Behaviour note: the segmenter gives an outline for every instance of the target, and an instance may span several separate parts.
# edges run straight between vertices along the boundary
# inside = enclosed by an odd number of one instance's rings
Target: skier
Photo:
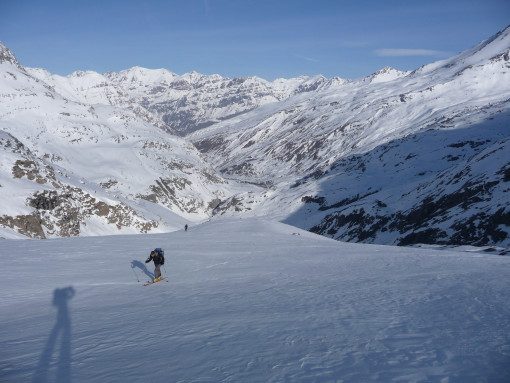
[[[153,281],[154,283],[160,281],[162,278],[160,268],[164,263],[164,257],[163,252],[161,249],[157,248],[151,252],[145,263],[149,263],[150,261],[154,261],[155,268],[154,272],[155,278]]]
[[[185,231],[186,233],[188,229],[188,225],[186,224],[185,224]]]

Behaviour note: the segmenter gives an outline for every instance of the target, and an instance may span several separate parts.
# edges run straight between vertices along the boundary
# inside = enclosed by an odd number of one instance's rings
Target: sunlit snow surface
[[[182,231],[165,234],[38,240],[0,240],[0,382],[414,382],[510,382],[510,308],[508,294],[510,290],[510,257],[482,253],[353,244],[337,242],[282,224],[258,219],[214,221]],[[152,276],[153,266],[144,267],[144,261],[153,247],[164,247],[166,254],[165,281],[145,288],[141,285]]]

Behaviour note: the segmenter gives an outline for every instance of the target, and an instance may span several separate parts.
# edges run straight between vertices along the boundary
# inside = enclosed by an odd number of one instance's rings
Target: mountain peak
[[[95,74],[99,74],[98,73],[93,71],[87,70],[86,71],[82,70],[77,70],[70,74],[69,77],[77,77],[77,78],[81,77],[85,77],[89,75]]]
[[[391,81],[406,75],[406,72],[401,71],[389,66],[387,66],[364,78],[363,81],[368,81],[372,83],[378,83]]]
[[[22,69],[21,65],[19,63],[14,55],[11,50],[6,47],[1,41],[0,43],[0,64],[6,62],[16,66],[20,69]]]

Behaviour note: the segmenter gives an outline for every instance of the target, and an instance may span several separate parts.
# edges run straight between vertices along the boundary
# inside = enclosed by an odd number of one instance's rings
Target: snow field
[[[0,240],[0,322],[0,381],[17,382],[145,382],[150,381],[193,382],[506,382],[510,377],[510,310],[508,298],[510,258],[476,253],[340,243],[279,223],[258,219],[226,219],[213,221],[182,231],[163,234],[55,239],[38,241]],[[163,274],[168,280],[147,287],[141,285],[152,275],[153,265],[145,266],[144,261],[153,247],[164,247],[166,258]]]

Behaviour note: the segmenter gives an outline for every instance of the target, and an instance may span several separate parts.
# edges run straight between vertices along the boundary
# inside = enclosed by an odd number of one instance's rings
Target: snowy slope
[[[358,242],[406,245],[419,243],[510,247],[510,150],[509,146],[510,94],[510,27],[485,41],[449,59],[406,72],[387,67],[367,77],[351,81],[320,76],[268,81],[258,78],[228,79],[191,72],[180,76],[164,69],[152,70],[136,67],[117,73],[76,72],[66,77],[53,75],[41,69],[23,68],[7,48],[0,45],[0,154],[2,161],[0,187],[0,237],[41,237],[165,231],[182,227],[188,221],[198,222],[212,215],[263,216],[337,239]],[[168,132],[186,135],[184,140]]]
[[[354,154],[365,153],[382,144],[428,129],[461,129],[490,119],[493,115],[509,109],[510,86],[510,27],[488,41],[451,59],[428,65],[410,73],[400,72],[388,67],[365,78],[354,81],[337,83],[322,87],[313,93],[297,95],[278,104],[269,105],[194,133],[190,138],[224,174],[234,177],[279,178],[283,176],[301,176],[313,170],[321,170],[335,160]]]
[[[50,239],[43,241],[0,240],[0,343],[0,380],[7,382],[285,382],[508,382],[510,378],[510,308],[508,301],[510,258],[469,251],[444,251],[341,243],[281,224],[258,219],[246,220],[232,219],[215,221],[171,234]],[[153,268],[145,269],[144,260],[153,247],[163,247],[167,253],[164,273],[168,280],[144,288],[141,283],[149,278]]]
[[[278,79],[272,82],[256,77],[230,79],[215,75],[205,75],[195,72],[178,75],[165,69],[150,69],[134,67],[123,71],[101,74],[91,71],[77,71],[65,77],[51,74],[43,69],[35,68],[26,68],[28,73],[50,85],[59,93],[72,100],[88,104],[99,104],[116,106],[131,110],[138,116],[151,124],[159,127],[166,131],[182,135],[246,112],[265,104],[281,101],[294,94],[313,91],[327,81],[323,76],[310,77],[304,76],[292,79]]]
[[[246,114],[193,133],[190,138],[224,177],[270,186],[266,191],[236,195],[224,202],[216,213],[235,215],[244,210],[248,215],[267,216],[341,240],[390,244],[430,243],[483,245],[494,244],[510,247],[510,201],[508,192],[510,179],[510,27],[460,55],[406,73],[387,68],[363,79],[321,87],[313,93],[297,95],[277,104],[266,105]]]
[[[6,47],[0,45],[3,58],[0,62],[0,148],[1,170],[0,195],[2,202],[0,213],[0,223],[9,229],[2,229],[0,236],[13,236],[15,232],[34,237],[147,232],[155,230],[161,232],[183,226],[186,220],[199,221],[207,218],[210,210],[209,204],[231,194],[232,187],[207,164],[193,145],[178,137],[172,136],[145,122],[130,111],[100,104],[93,105],[72,101],[59,94],[50,86],[26,72]]]

